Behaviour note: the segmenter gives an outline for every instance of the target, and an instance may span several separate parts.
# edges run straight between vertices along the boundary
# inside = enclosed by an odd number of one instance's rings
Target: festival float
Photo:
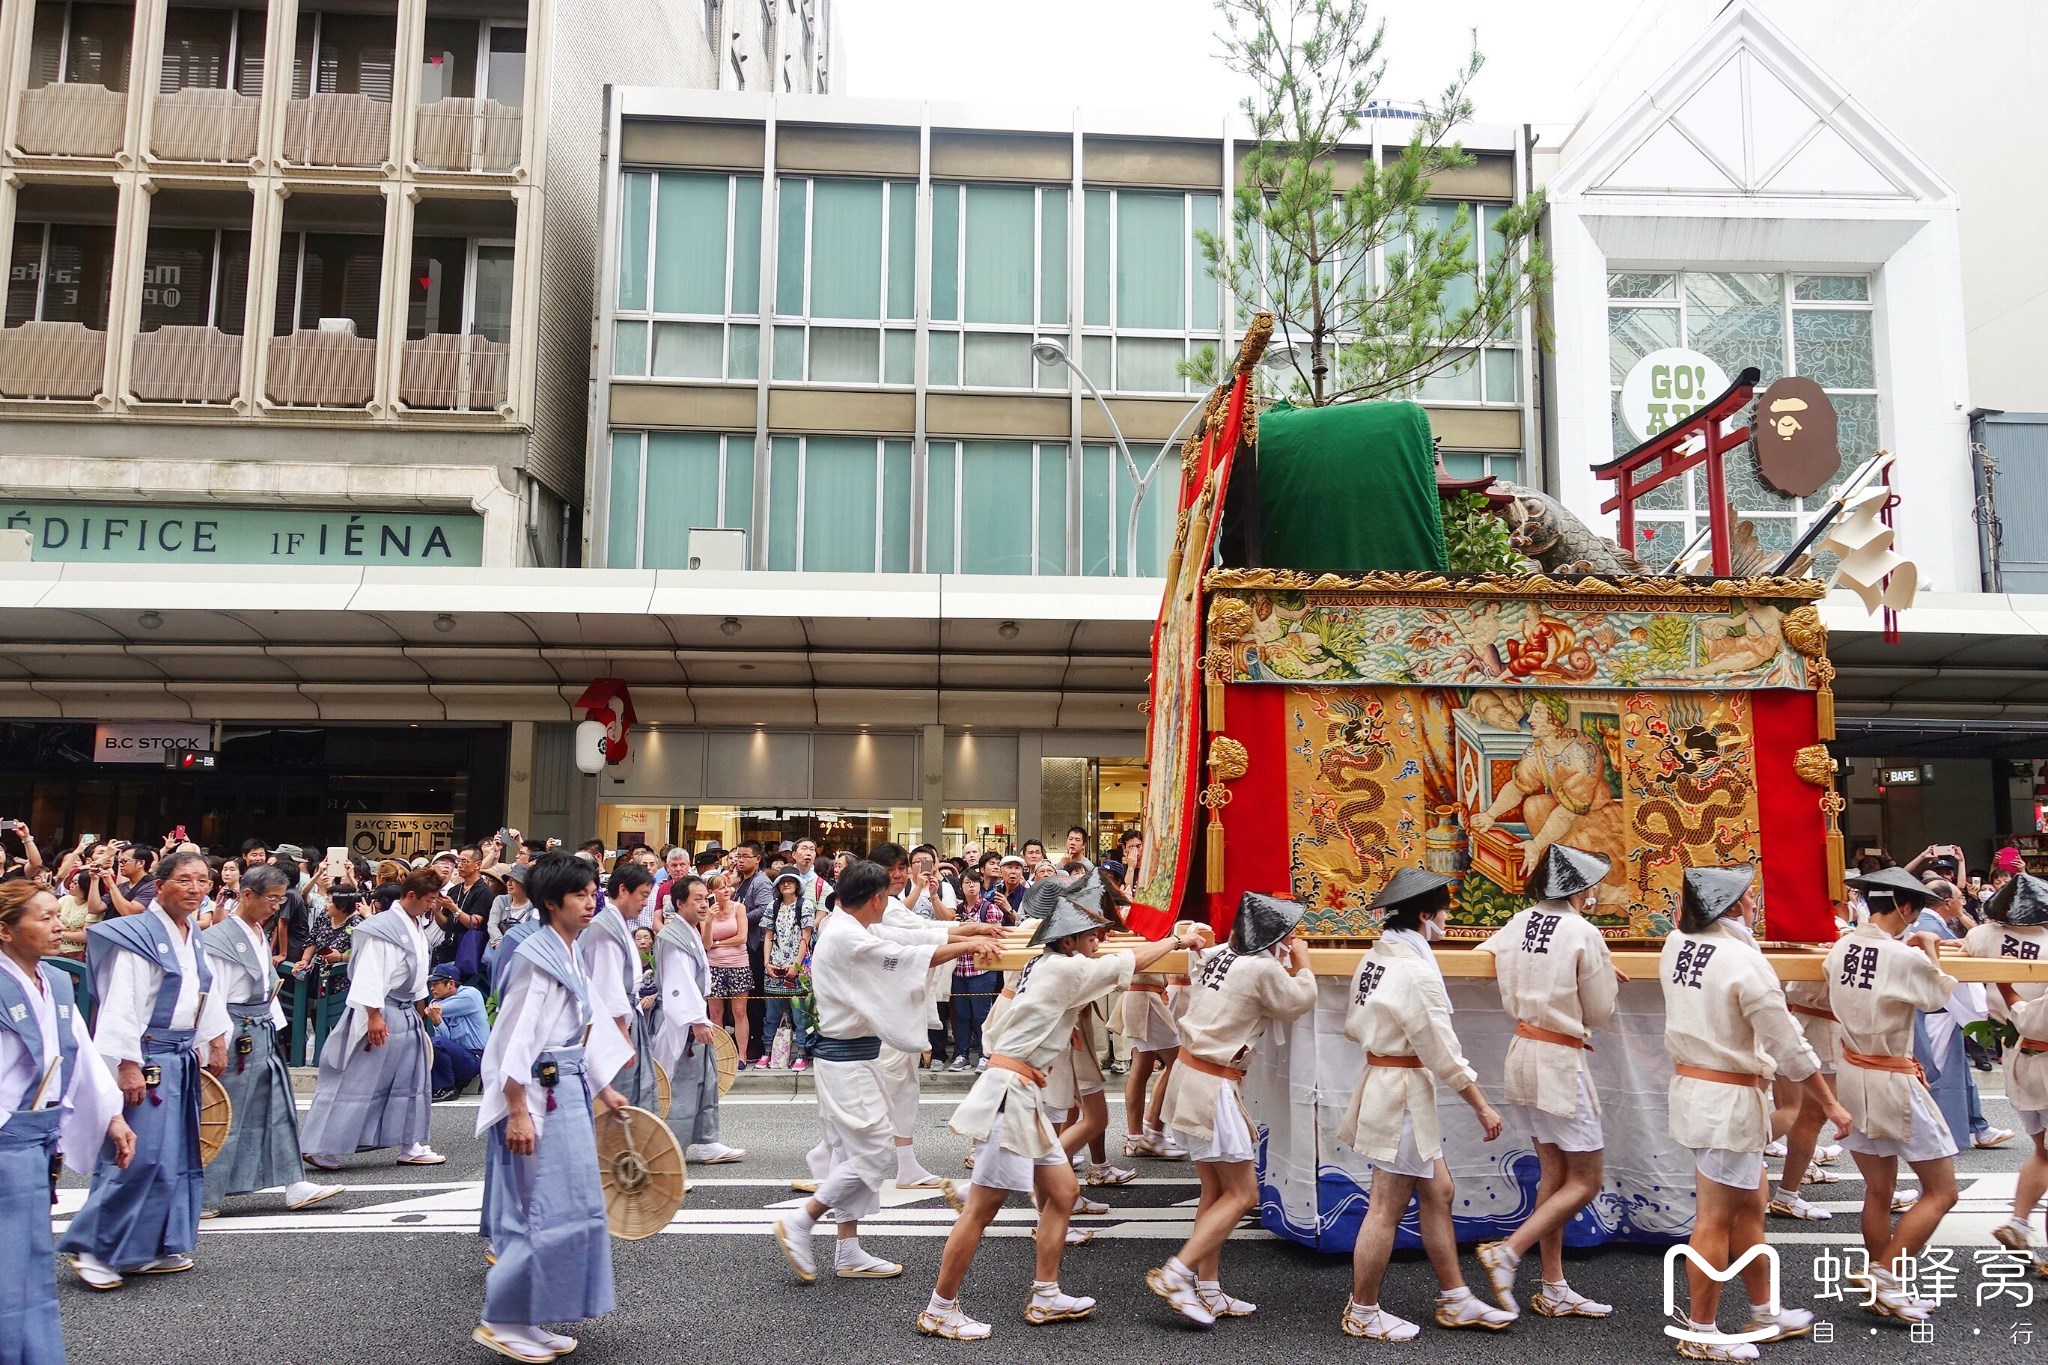
[[[1274,1232],[1321,1250],[1349,1251],[1367,1200],[1369,1165],[1334,1138],[1364,1061],[1343,1030],[1350,973],[1378,927],[1365,907],[1399,867],[1422,866],[1457,877],[1450,941],[1439,953],[1466,1053],[1495,1100],[1511,1028],[1477,943],[1529,901],[1524,882],[1541,851],[1559,841],[1611,857],[1594,917],[1631,981],[1591,1054],[1608,1136],[1605,1189],[1565,1233],[1571,1245],[1682,1239],[1692,1223],[1692,1155],[1670,1140],[1657,945],[1673,927],[1686,868],[1745,863],[1760,868],[1772,957],[1783,977],[1819,979],[1820,947],[1832,941],[1845,861],[1834,782],[1832,673],[1818,603],[1833,581],[1886,611],[1911,603],[1911,566],[1890,551],[1888,461],[1881,457],[1848,480],[1792,553],[1764,555],[1725,497],[1726,463],[1754,457],[1769,486],[1804,494],[1827,484],[1840,458],[1796,437],[1823,429],[1806,392],[1756,396],[1757,371],[1600,470],[1624,545],[1633,543],[1636,500],[1699,470],[1713,513],[1706,547],[1687,547],[1670,573],[1652,573],[1536,489],[1446,477],[1421,406],[1393,401],[1301,408],[1256,402],[1252,387],[1272,319],[1260,317],[1183,449],[1179,524],[1152,646],[1146,860],[1132,927],[1157,937],[1176,919],[1207,921],[1221,937],[1246,890],[1301,900],[1322,996],[1312,1014],[1261,1042],[1242,1089],[1259,1133],[1263,1223]],[[1538,1162],[1527,1134],[1486,1143],[1465,1105],[1441,1106],[1461,1240],[1503,1236],[1533,1208]],[[1446,556],[1442,499],[1480,497],[1507,522],[1527,572],[1454,574]],[[1765,412],[1764,438],[1752,452],[1751,408]],[[1995,964],[1956,963],[1975,980]],[[1807,572],[1819,554],[1829,581]]]

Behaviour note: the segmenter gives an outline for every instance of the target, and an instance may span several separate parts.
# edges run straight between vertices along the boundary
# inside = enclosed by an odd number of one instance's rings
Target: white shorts
[[[1212,1135],[1205,1139],[1181,1130],[1177,1135],[1193,1161],[1227,1163],[1251,1162],[1256,1159],[1256,1139],[1243,1109],[1235,1082],[1225,1081],[1219,1086]]]
[[[1580,1071],[1578,1081],[1575,1113],[1568,1117],[1556,1115],[1532,1105],[1511,1105],[1514,1120],[1524,1130],[1532,1134],[1536,1142],[1552,1145],[1569,1152],[1601,1151],[1605,1146],[1601,1116],[1597,1109],[1585,1073]]]
[[[1850,1152],[1901,1159],[1911,1163],[1937,1160],[1957,1155],[1958,1147],[1944,1119],[1924,1086],[1916,1083],[1911,1088],[1911,1131],[1906,1139],[1872,1139],[1859,1127],[1841,1138],[1842,1145]]]
[[[1056,1130],[1067,1123],[1074,1113],[1072,1109],[1042,1106],[1042,1111],[1048,1123]]]
[[[908,1138],[914,1134],[919,1104],[919,1054],[902,1052],[883,1044],[878,1061],[894,1136]]]
[[[1123,1020],[1129,1023],[1132,1015],[1142,1009],[1139,1034],[1125,1034],[1134,1052],[1158,1052],[1178,1049],[1180,1042],[1170,1010],[1163,997],[1156,996],[1141,1002],[1141,997],[1152,994],[1148,992],[1136,992],[1126,996],[1121,1007]]]
[[[1004,1115],[998,1113],[992,1123],[987,1138],[973,1143],[971,1184],[984,1187],[1026,1193],[1034,1189],[1036,1168],[1063,1165],[1067,1160],[1064,1150],[1057,1147],[1045,1157],[1029,1158],[1002,1148],[1001,1143]]]
[[[1696,1170],[1711,1181],[1738,1189],[1754,1191],[1761,1186],[1766,1170],[1762,1151],[1742,1152],[1716,1148],[1694,1148]]]
[[[2017,1109],[2018,1119],[2023,1132],[2030,1136],[2039,1135],[2048,1130],[2048,1109]]]
[[[1423,1179],[1434,1178],[1437,1161],[1422,1159],[1416,1144],[1414,1120],[1412,1114],[1405,1115],[1399,1144],[1395,1157],[1385,1160],[1373,1159],[1370,1163],[1374,1169],[1393,1174]]]

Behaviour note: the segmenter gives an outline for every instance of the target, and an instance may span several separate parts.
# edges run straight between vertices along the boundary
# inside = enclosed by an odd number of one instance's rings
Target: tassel
[[[1819,659],[1812,664],[1811,672],[1818,686],[1815,694],[1817,734],[1821,740],[1832,740],[1837,738],[1834,695],[1831,687],[1837,673],[1829,660]]]
[[[1826,852],[1829,880],[1829,892],[1831,903],[1846,904],[1845,865],[1845,835],[1837,828],[1831,828],[1826,835]]]
[[[557,1102],[552,1089],[548,1089],[546,1096],[545,1112],[552,1113],[557,1109]]]
[[[1226,648],[1217,647],[1204,657],[1202,664],[1205,677],[1206,717],[1206,729],[1210,734],[1221,732],[1225,727],[1225,686],[1230,667],[1230,655]]]
[[[1224,828],[1220,818],[1220,807],[1212,807],[1210,822],[1207,827],[1206,852],[1206,888],[1209,892],[1219,894],[1224,891],[1225,868]]]

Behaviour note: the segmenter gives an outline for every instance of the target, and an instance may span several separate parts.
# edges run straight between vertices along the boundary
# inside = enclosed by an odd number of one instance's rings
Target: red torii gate
[[[1751,403],[1761,372],[1753,366],[1742,371],[1727,390],[1688,417],[1622,455],[1591,470],[1597,479],[1617,484],[1617,493],[1599,507],[1602,513],[1617,513],[1620,546],[1633,554],[1638,546],[1634,504],[1638,497],[1705,464],[1712,564],[1716,577],[1732,574],[1731,541],[1725,478],[1725,455],[1751,440],[1751,425],[1724,432],[1722,425]]]

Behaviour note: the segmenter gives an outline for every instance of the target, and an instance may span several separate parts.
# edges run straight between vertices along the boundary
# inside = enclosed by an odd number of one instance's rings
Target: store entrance
[[[600,837],[613,849],[648,845],[660,850],[675,844],[697,852],[714,844],[727,849],[742,841],[753,841],[768,849],[807,837],[817,842],[822,857],[843,849],[860,854],[877,844],[890,840],[908,847],[923,841],[922,810],[914,806],[797,808],[711,804],[693,805],[635,803],[602,803],[599,808]]]

